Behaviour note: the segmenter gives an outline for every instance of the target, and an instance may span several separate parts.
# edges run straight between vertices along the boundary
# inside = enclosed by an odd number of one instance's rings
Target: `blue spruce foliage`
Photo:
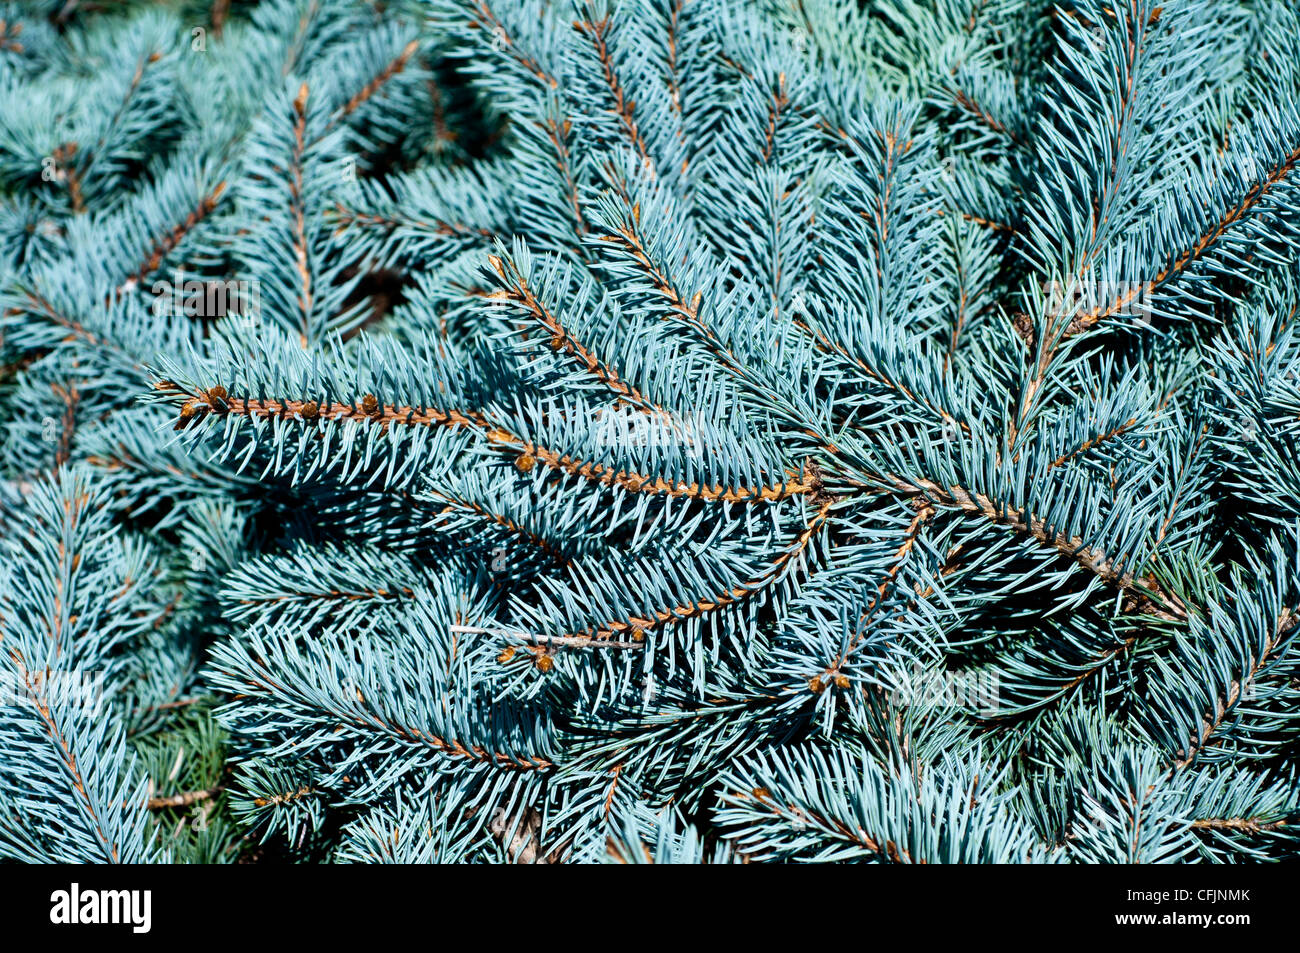
[[[1300,791],[1300,13],[1281,0],[296,0],[102,4],[0,2],[0,858],[36,862],[688,863],[795,862],[1133,863],[1274,861],[1296,855]]]

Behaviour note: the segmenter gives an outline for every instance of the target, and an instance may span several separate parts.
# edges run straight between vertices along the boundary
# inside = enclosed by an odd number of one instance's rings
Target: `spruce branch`
[[[778,501],[819,491],[820,481],[792,469],[781,482],[766,486],[736,487],[681,482],[612,468],[599,463],[576,459],[562,452],[538,445],[503,428],[479,412],[382,404],[371,394],[351,403],[292,399],[272,399],[230,396],[220,384],[203,390],[187,391],[171,381],[158,381],[154,388],[181,402],[176,429],[192,425],[208,416],[293,419],[309,422],[351,421],[381,427],[442,427],[471,430],[492,446],[516,454],[515,467],[526,474],[538,464],[604,486],[616,486],[630,492],[729,503],[757,500]]]

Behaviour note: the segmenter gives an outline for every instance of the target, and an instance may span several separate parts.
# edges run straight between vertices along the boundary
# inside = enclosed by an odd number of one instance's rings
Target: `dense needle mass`
[[[1295,851],[1300,581],[1300,20],[1287,4],[1188,0],[626,0],[274,0],[253,4],[0,5],[0,401],[5,443],[0,511],[0,857],[32,861],[1119,862],[1274,860]]]

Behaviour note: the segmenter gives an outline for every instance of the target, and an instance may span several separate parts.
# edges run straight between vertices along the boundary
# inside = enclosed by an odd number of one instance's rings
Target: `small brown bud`
[[[820,677],[814,676],[809,679],[808,685],[811,692],[818,695],[823,689],[824,685]]]
[[[519,455],[515,462],[516,468],[523,473],[528,473],[533,469],[536,463],[536,458],[530,453],[526,452]]]
[[[304,420],[313,420],[319,416],[319,406],[317,402],[313,401],[307,401],[301,406],[300,413]]]
[[[632,630],[631,636],[634,642],[639,642],[643,641],[645,637],[645,633],[643,629],[639,627],[637,627]]]
[[[194,416],[196,412],[196,401],[192,399],[185,401],[180,410],[179,415],[182,419],[188,419]]]
[[[835,683],[838,688],[843,689],[847,689],[851,683],[849,679],[844,673],[838,673],[835,677]]]
[[[541,654],[536,660],[536,666],[541,672],[545,673],[550,671],[554,664],[552,656],[545,654]]]
[[[379,409],[379,403],[376,397],[372,394],[365,394],[361,401],[361,406],[364,413],[368,415],[374,415],[378,413]]]
[[[224,400],[228,395],[226,389],[221,385],[215,385],[207,390],[207,395],[210,400]]]
[[[513,646],[506,646],[499,654],[497,657],[497,661],[501,664],[506,664],[513,658],[516,653],[516,648]]]

